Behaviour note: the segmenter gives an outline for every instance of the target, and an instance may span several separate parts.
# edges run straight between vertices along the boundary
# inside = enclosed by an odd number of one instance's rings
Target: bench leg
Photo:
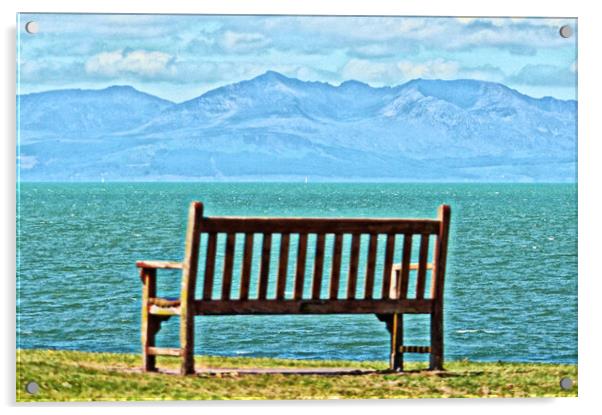
[[[158,327],[157,327],[160,323],[147,311],[143,311],[142,322],[142,331],[141,335],[142,345],[142,367],[144,371],[156,371],[156,356],[148,354],[148,347],[155,347],[155,339]]]
[[[430,329],[431,343],[430,364],[428,369],[432,370],[443,370],[443,316],[442,309],[436,306],[431,315],[431,325]]]
[[[141,335],[142,357],[142,367],[143,371],[156,371],[156,360],[155,356],[148,353],[148,349],[155,346],[155,339],[160,323],[157,318],[149,313],[149,307],[148,300],[156,295],[156,269],[141,269],[141,277],[144,283],[143,290],[141,317]]]
[[[181,315],[180,333],[181,358],[182,358],[180,371],[181,375],[195,374],[194,361],[194,314],[187,312]]]
[[[392,316],[390,328],[391,340],[390,367],[391,370],[396,371],[403,371],[403,352],[400,350],[403,345],[403,314],[393,314]]]

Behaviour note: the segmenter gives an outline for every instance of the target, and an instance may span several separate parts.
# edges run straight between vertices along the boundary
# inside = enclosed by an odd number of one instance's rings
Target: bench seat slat
[[[429,346],[401,346],[398,350],[402,353],[431,353],[431,347]]]
[[[154,305],[150,304],[148,310],[149,314],[159,316],[171,316],[180,315],[181,309],[179,305],[174,306],[170,306]]]
[[[423,314],[430,313],[432,309],[432,300],[428,299],[418,300],[387,300],[383,299],[373,300],[340,300],[325,299],[321,300],[283,300],[279,301],[271,300],[232,300],[228,301],[214,300],[207,301],[199,300],[194,303],[195,315],[223,315],[246,314],[371,314],[375,313],[384,314],[400,313],[417,314]]]
[[[417,263],[410,263],[409,268],[410,271],[415,271],[419,269],[419,264]],[[393,271],[401,271],[402,267],[402,263],[397,263],[399,264],[393,264],[393,268],[392,266]],[[428,270],[432,270],[435,268],[434,267],[433,263],[427,263],[426,265],[426,269]]]
[[[244,217],[203,217],[201,225],[201,229],[205,232],[250,233],[286,233],[290,234],[313,233],[369,233],[380,234],[403,233],[417,233],[436,234],[440,227],[440,222],[436,220],[422,219],[400,219],[330,218],[266,218]]]

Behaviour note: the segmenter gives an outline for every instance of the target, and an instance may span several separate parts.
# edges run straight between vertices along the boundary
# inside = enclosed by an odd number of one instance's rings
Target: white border
[[[3,129],[2,152],[2,234],[0,249],[4,271],[2,275],[2,343],[2,404],[9,407],[6,412],[81,413],[84,405],[91,413],[105,413],[112,404],[74,405],[66,408],[55,405],[14,407],[15,374],[14,370],[15,320],[15,87],[15,12],[187,13],[244,14],[327,14],[350,15],[428,15],[451,16],[538,16],[579,18],[579,308],[579,384],[580,397],[576,399],[437,400],[385,401],[239,402],[206,402],[180,403],[177,410],[186,413],[243,411],[247,414],[287,413],[292,414],[328,410],[344,411],[349,413],[364,412],[375,406],[376,411],[396,411],[411,412],[434,411],[452,414],[525,412],[543,410],[547,413],[585,412],[597,407],[602,394],[598,389],[602,374],[600,356],[602,350],[599,295],[602,291],[602,273],[597,260],[600,255],[602,228],[599,200],[602,157],[601,147],[602,133],[600,125],[602,92],[600,80],[602,73],[600,47],[602,20],[594,1],[540,1],[508,0],[496,2],[463,0],[437,1],[346,0],[342,1],[308,0],[223,0],[219,1],[163,0],[90,0],[77,2],[65,0],[5,0],[0,3],[2,24],[1,67],[4,95],[0,103]],[[154,404],[129,404],[127,410],[134,414],[169,410],[170,403]]]

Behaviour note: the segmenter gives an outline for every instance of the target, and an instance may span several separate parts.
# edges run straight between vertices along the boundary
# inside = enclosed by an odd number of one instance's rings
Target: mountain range
[[[351,79],[337,86],[321,82],[305,82],[270,71],[255,78],[214,89],[188,101],[175,103],[139,91],[129,86],[114,86],[100,90],[57,90],[17,96],[17,120],[19,140],[19,164],[21,180],[37,181],[286,180],[336,181],[433,181],[563,182],[576,180],[577,118],[577,101],[529,97],[501,84],[475,80],[414,80],[395,87],[374,87]]]

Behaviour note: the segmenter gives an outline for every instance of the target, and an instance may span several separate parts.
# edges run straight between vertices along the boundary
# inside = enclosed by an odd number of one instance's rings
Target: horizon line
[[[343,84],[351,82],[359,83],[373,89],[394,88],[402,87],[412,82],[421,81],[435,81],[446,82],[469,81],[499,85],[519,94],[535,100],[554,99],[558,101],[569,102],[577,102],[576,98],[565,99],[556,97],[551,95],[546,95],[538,98],[520,91],[501,82],[490,81],[486,80],[471,78],[458,78],[452,79],[430,78],[414,78],[398,84],[379,86],[373,86],[366,82],[355,79],[346,79],[338,84],[334,84],[327,81],[313,80],[302,80],[298,78],[288,76],[277,71],[267,69],[264,73],[250,78],[223,84],[214,88],[207,90],[192,98],[176,101],[146,91],[138,88],[130,84],[113,84],[97,88],[67,88],[49,89],[25,93],[21,94],[17,93],[16,97],[54,92],[77,91],[103,91],[112,88],[131,88],[138,92],[178,105],[201,97],[206,94],[224,87],[252,81],[259,78],[264,77],[271,73],[276,74],[287,79],[304,83],[318,83],[327,85],[333,88],[340,88]]]
[[[263,181],[257,180],[164,180],[107,180],[103,181],[81,180],[72,180],[68,181],[62,180],[25,180],[21,179],[16,181],[17,184],[23,183],[40,184],[97,184],[101,185],[108,184],[298,184],[302,185],[325,184],[422,184],[426,185],[433,184],[458,185],[473,184],[486,184],[490,185],[499,184],[542,185],[549,184],[559,184],[574,185],[578,184],[578,180],[554,181],[401,181],[365,180],[361,181],[353,180],[335,180],[331,181],[327,180],[321,180],[306,182],[299,180],[294,181],[288,180],[267,180]]]

